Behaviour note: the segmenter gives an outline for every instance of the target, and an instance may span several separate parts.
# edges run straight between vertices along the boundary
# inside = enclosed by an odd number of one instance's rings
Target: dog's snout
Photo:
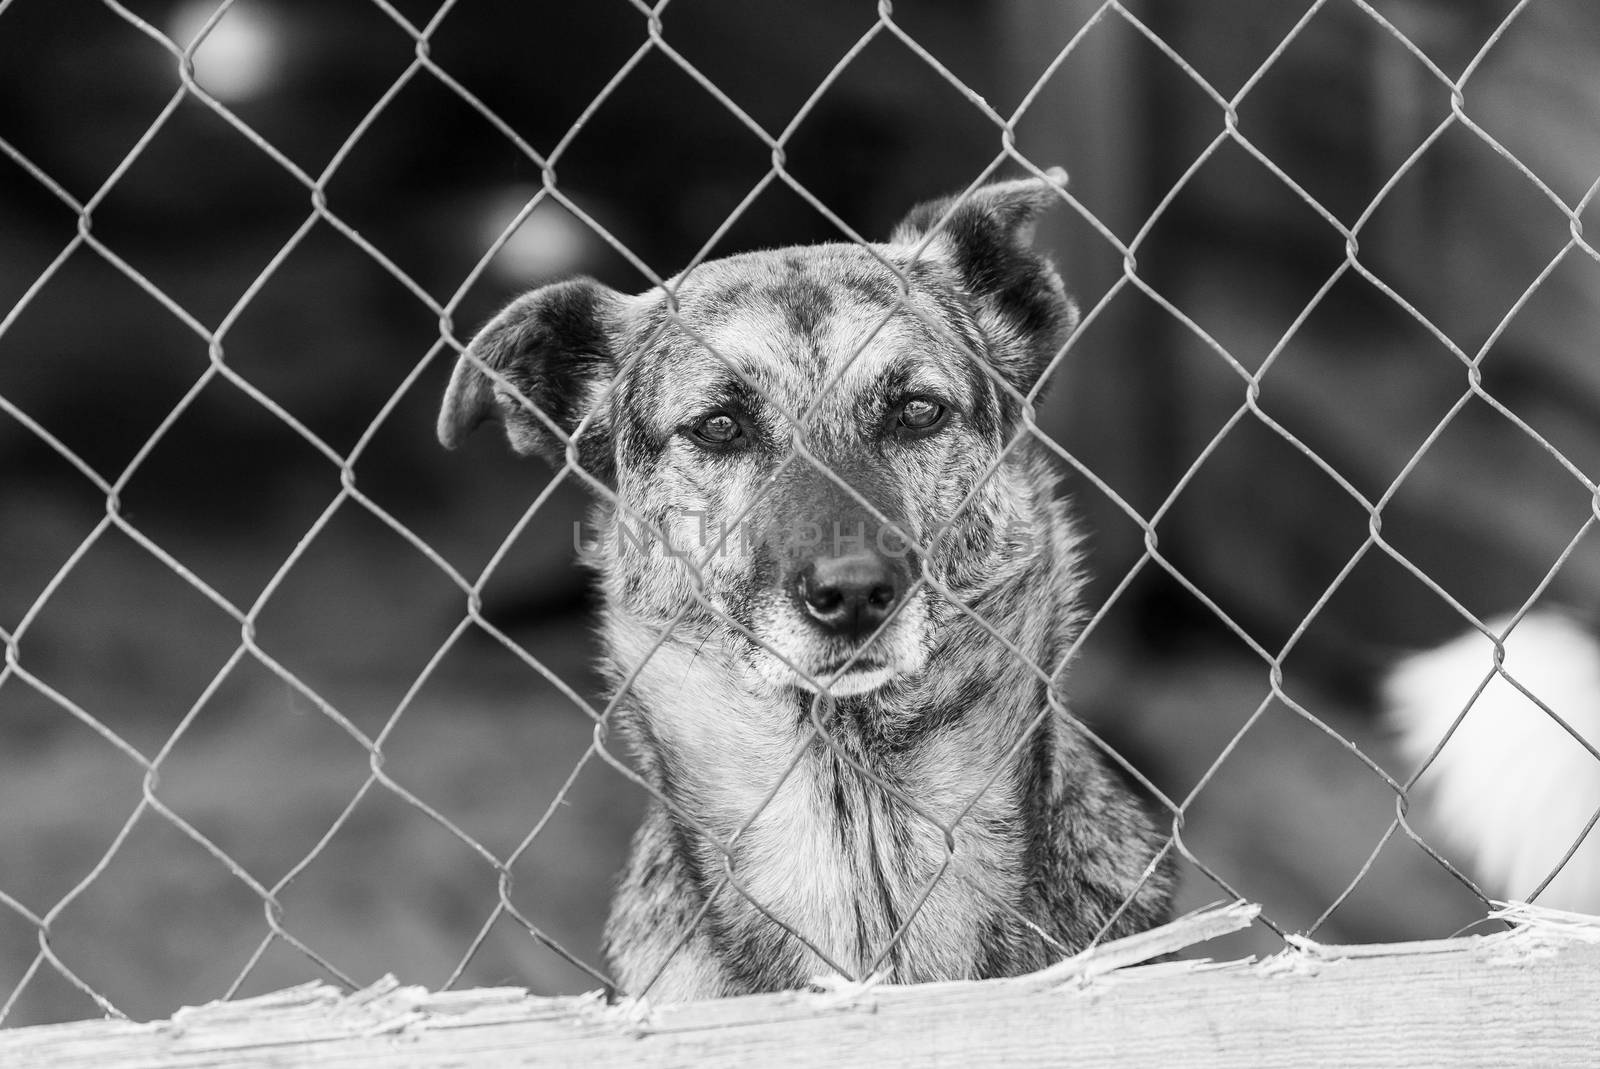
[[[891,562],[878,553],[857,553],[844,556],[817,558],[798,571],[796,578],[796,592],[805,611],[827,630],[854,639],[869,636],[888,616],[903,592],[903,584]]]

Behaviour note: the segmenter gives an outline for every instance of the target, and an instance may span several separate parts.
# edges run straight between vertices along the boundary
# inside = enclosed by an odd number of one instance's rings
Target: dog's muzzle
[[[879,553],[863,551],[842,556],[822,556],[809,561],[797,570],[793,579],[794,593],[804,614],[826,633],[855,643],[868,638],[887,620],[906,589],[905,577],[896,562]]]
[[[920,567],[909,536],[899,532],[902,521],[887,523],[881,518],[902,511],[882,485],[884,474],[869,468],[854,468],[837,457],[833,465],[854,489],[846,490],[819,474],[801,473],[777,485],[767,522],[773,535],[760,543],[768,555],[763,585],[774,597],[766,602],[771,615],[762,631],[786,669],[784,682],[809,691],[825,689],[837,696],[866,693],[917,667],[920,648],[917,626],[912,582]]]
[[[789,591],[798,614],[820,642],[821,663],[810,675],[837,698],[872,691],[900,674],[902,657],[891,620],[909,591],[909,573],[903,562],[868,549],[837,555],[819,555],[801,563],[788,578]],[[795,683],[809,692],[818,688],[802,676]]]

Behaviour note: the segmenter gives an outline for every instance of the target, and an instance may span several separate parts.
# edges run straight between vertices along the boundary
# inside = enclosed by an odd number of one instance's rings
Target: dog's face
[[[1016,510],[1031,503],[1003,462],[1028,393],[1071,329],[1075,316],[1053,268],[1027,245],[1032,219],[1061,196],[1051,182],[1023,181],[984,186],[960,203],[940,200],[914,210],[883,246],[826,245],[745,254],[703,264],[662,288],[629,298],[586,279],[544,287],[517,300],[479,333],[458,365],[440,416],[440,439],[451,446],[478,421],[499,416],[515,449],[575,463],[595,478],[613,519],[598,551],[611,610],[660,621],[694,606],[681,629],[698,640],[717,633],[733,648],[753,685],[860,694],[921,671],[947,604],[944,592],[971,586],[1027,537]]]

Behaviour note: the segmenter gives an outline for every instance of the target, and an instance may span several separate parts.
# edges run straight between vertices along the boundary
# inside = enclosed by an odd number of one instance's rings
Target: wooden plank
[[[1107,946],[1039,973],[1009,980],[896,987],[870,985],[670,1006],[607,1005],[597,996],[540,999],[514,988],[432,994],[387,980],[350,996],[316,983],[258,998],[198,1007],[149,1024],[101,1021],[0,1031],[0,1064],[10,1067],[227,1067],[302,1065],[411,1069],[466,1065],[744,1066],[749,1065],[1072,1065],[1481,1066],[1591,1064],[1600,1048],[1600,919],[1523,908],[1507,915],[1521,927],[1489,936],[1357,950],[1305,943],[1267,959],[1226,963],[1175,961],[1117,967],[1250,922],[1251,907],[1233,906]]]

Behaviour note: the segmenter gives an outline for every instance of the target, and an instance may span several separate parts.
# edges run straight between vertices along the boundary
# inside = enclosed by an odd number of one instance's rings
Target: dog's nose
[[[871,634],[888,616],[902,592],[899,577],[889,561],[879,554],[860,553],[836,557],[821,557],[810,562],[798,572],[796,579],[797,594],[806,612],[828,630],[853,639],[859,639]]]

